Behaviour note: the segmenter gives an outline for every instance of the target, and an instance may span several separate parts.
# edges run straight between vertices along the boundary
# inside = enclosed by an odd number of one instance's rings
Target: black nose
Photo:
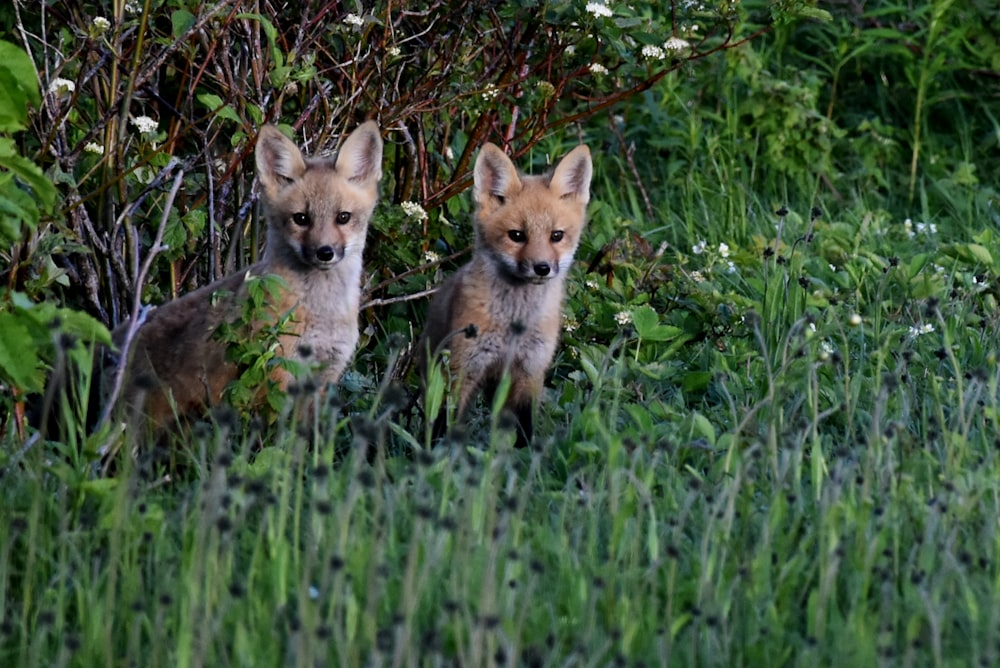
[[[551,269],[550,265],[547,263],[538,263],[533,266],[534,271],[538,276],[542,277],[546,276],[550,273]]]
[[[316,258],[322,262],[330,262],[336,258],[336,250],[331,246],[321,246],[316,251]]]

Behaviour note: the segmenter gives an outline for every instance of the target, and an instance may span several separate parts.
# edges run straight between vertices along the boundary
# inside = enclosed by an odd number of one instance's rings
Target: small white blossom
[[[853,328],[862,324],[862,319],[860,315],[856,313],[852,313],[849,317],[848,322]]]
[[[592,279],[585,279],[585,285],[588,289],[593,290],[598,290],[600,286],[599,286],[598,282]]]
[[[454,161],[454,153],[452,148],[449,146],[444,149],[444,156],[446,160],[450,161]]]
[[[439,254],[433,251],[428,250],[424,254],[424,260],[426,264],[434,264],[440,262],[440,258]]]
[[[500,89],[496,85],[492,83],[488,83],[485,87],[481,94],[482,98],[488,101],[492,100],[496,98],[500,95]]]
[[[104,146],[98,143],[94,142],[89,142],[83,147],[85,152],[97,155],[104,155]]]
[[[585,7],[586,11],[596,17],[606,17],[608,18],[613,17],[613,12],[607,5],[602,2],[590,2]]]
[[[688,42],[678,37],[672,37],[666,41],[663,46],[664,50],[669,53],[678,54],[682,53],[690,49],[690,46]]]
[[[935,235],[937,232],[937,227],[935,223],[928,223],[918,222],[916,225],[916,229],[917,233],[928,235]]]
[[[311,600],[315,600],[319,597],[320,593],[319,589],[314,585],[310,585],[308,588],[308,595]]]
[[[734,262],[730,260],[727,263],[726,272],[732,274],[737,272],[737,268]]]
[[[397,46],[393,46],[388,48],[386,52],[389,57],[395,58],[401,55],[401,48]]]
[[[621,311],[616,313],[614,317],[616,322],[619,326],[624,326],[630,324],[632,321],[632,317],[630,312],[626,311]]]
[[[349,13],[344,17],[343,21],[346,25],[354,27],[360,27],[364,25],[364,21],[361,17],[353,13]]]
[[[705,277],[701,271],[696,270],[692,271],[690,275],[692,280],[697,283],[701,283],[705,281]]]
[[[642,47],[641,53],[643,57],[649,60],[663,60],[666,56],[666,52],[662,47],[654,45],[646,45]]]
[[[835,351],[835,347],[827,340],[823,339],[820,343],[819,357],[821,361],[827,361],[832,356]]]
[[[573,332],[577,330],[579,326],[579,323],[576,319],[569,315],[563,314],[563,329],[567,332]]]
[[[48,92],[59,96],[73,93],[75,90],[75,82],[64,78],[55,78],[49,83]]]
[[[541,80],[536,83],[536,88],[539,92],[544,98],[548,98],[552,97],[555,93],[555,86],[550,82],[545,80]]]
[[[571,55],[575,54],[575,45],[568,45],[563,49],[564,54],[568,56]]]
[[[131,119],[131,123],[135,126],[140,133],[146,134],[155,132],[158,128],[158,122],[147,116],[139,116]]]
[[[409,217],[415,218],[419,221],[426,220],[428,216],[426,212],[420,204],[412,201],[405,201],[400,205],[406,215]]]
[[[720,243],[718,249],[719,255],[723,258],[728,258],[730,250],[729,246],[725,243]]]
[[[106,32],[111,26],[110,21],[104,17],[99,16],[92,19],[93,34],[100,35]]]
[[[707,248],[707,244],[705,240],[699,240],[692,248],[692,252],[697,255],[699,255],[705,252]]]
[[[591,73],[601,75],[609,73],[608,69],[600,63],[593,63],[589,65],[589,69]]]
[[[132,15],[139,14],[142,12],[143,8],[141,3],[135,0],[130,0],[125,3],[124,9],[126,13]]]
[[[908,238],[914,238],[915,234],[913,230],[913,224],[911,218],[906,218],[903,223],[905,232]]]
[[[923,334],[933,333],[935,330],[934,325],[930,323],[925,323],[919,326],[915,325],[909,327],[909,335],[914,338],[915,338]]]

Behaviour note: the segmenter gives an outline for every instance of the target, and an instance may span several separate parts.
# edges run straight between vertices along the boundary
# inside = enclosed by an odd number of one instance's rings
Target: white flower
[[[400,205],[406,215],[409,217],[415,218],[419,221],[426,220],[428,216],[426,212],[420,204],[412,201],[405,201]]]
[[[605,17],[609,18],[613,16],[613,12],[607,5],[602,2],[590,2],[585,7],[586,11],[597,17]]]
[[[718,249],[719,255],[723,258],[728,258],[730,250],[729,246],[725,243],[720,243]]]
[[[440,262],[440,256],[436,252],[428,250],[424,254],[424,260],[426,264],[432,264]]]
[[[644,58],[651,60],[661,60],[666,57],[666,53],[664,49],[659,46],[653,45],[646,45],[642,47],[641,53]]]
[[[819,357],[821,361],[827,361],[832,356],[835,351],[835,347],[827,340],[823,339],[820,343]]]
[[[92,20],[92,26],[95,34],[98,35],[105,33],[111,26],[110,21],[106,18],[98,16]]]
[[[349,13],[344,17],[343,21],[346,25],[354,27],[360,27],[364,25],[364,20],[359,16],[353,13]]]
[[[104,146],[95,142],[89,142],[83,147],[85,152],[97,155],[104,155]]]
[[[133,15],[142,13],[143,8],[141,3],[135,0],[130,0],[125,3],[124,9],[126,13]]]
[[[497,98],[500,94],[500,90],[496,85],[492,83],[488,83],[485,87],[481,94],[483,99],[488,101]]]
[[[672,37],[664,43],[663,47],[666,52],[677,54],[684,52],[690,49],[690,46],[688,42],[677,37]]]
[[[601,75],[609,73],[608,69],[604,66],[598,63],[593,63],[589,65],[589,69],[591,73]]]
[[[135,126],[140,133],[146,134],[155,132],[158,128],[158,122],[147,116],[139,116],[131,119],[131,123]]]
[[[692,280],[697,283],[701,283],[705,281],[705,277],[701,271],[696,270],[692,271],[690,275]]]
[[[929,223],[917,222],[916,225],[916,231],[921,234],[930,235],[935,235],[937,232],[937,227],[935,223]]]
[[[585,279],[585,285],[588,289],[593,290],[598,290],[600,286],[595,280],[591,279]]]
[[[577,330],[579,326],[579,322],[571,316],[563,314],[563,329],[567,332],[573,332]]]
[[[729,273],[732,274],[737,272],[737,268],[733,261],[729,260],[728,262],[727,260],[727,266],[726,270],[728,274]]]
[[[632,322],[632,318],[631,314],[627,311],[620,311],[614,315],[615,320],[619,326],[624,326],[629,324]]]
[[[572,55],[575,54],[575,45],[567,45],[564,49],[564,54],[568,56],[568,55]]]
[[[852,313],[849,317],[848,322],[853,328],[862,324],[862,319],[860,315],[856,313]]]
[[[906,218],[903,223],[905,232],[910,239],[914,238],[915,234],[913,230],[913,224],[911,218]]]
[[[73,81],[63,78],[55,78],[49,83],[48,92],[59,96],[73,93],[75,90],[75,84]]]
[[[449,146],[444,149],[444,156],[447,161],[454,161],[454,153],[451,147]]]
[[[935,331],[933,324],[929,323],[925,323],[919,326],[915,325],[909,327],[909,335],[914,338],[915,338],[923,334],[931,333]]]
[[[397,57],[401,55],[401,51],[400,47],[396,46],[391,46],[393,47],[388,48],[386,52],[388,56],[393,58]]]
[[[697,255],[699,255],[705,252],[707,248],[707,243],[703,240],[699,240],[692,248],[692,252]]]

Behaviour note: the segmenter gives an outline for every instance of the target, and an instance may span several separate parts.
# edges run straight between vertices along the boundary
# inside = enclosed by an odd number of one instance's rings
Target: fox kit
[[[418,362],[426,372],[427,356],[445,348],[450,349],[450,370],[459,380],[458,414],[461,418],[479,389],[493,390],[506,371],[512,380],[505,406],[515,414],[519,425],[518,446],[526,445],[532,438],[534,409],[542,389],[545,373],[552,360],[560,331],[564,285],[585,221],[592,170],[589,148],[581,144],[564,157],[549,176],[521,176],[511,161],[497,146],[487,143],[481,150],[474,167],[475,247],[471,261],[444,283],[430,304],[425,329],[417,352]]]
[[[142,416],[156,432],[175,420],[221,402],[224,387],[239,376],[239,368],[226,357],[226,345],[215,335],[221,325],[239,320],[247,297],[247,280],[252,276],[277,275],[281,280],[280,296],[264,307],[268,310],[250,326],[252,334],[288,315],[292,316],[278,336],[279,356],[317,365],[319,388],[338,380],[352,357],[359,337],[358,316],[362,274],[362,257],[368,223],[374,209],[381,172],[382,142],[377,124],[369,120],[347,137],[336,158],[305,158],[295,144],[272,125],[261,128],[256,149],[256,167],[261,189],[262,214],[267,224],[267,245],[261,262],[154,309],[134,336],[122,394],[134,418]],[[286,391],[291,378],[290,373],[277,366],[271,376]],[[128,326],[126,322],[113,333],[114,342],[121,348]]]

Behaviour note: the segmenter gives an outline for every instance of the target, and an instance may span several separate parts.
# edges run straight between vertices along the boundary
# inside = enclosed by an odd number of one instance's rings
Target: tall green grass
[[[461,438],[434,445],[393,377],[398,342],[377,341],[361,352],[318,441],[284,420],[248,431],[226,417],[194,430],[185,447],[187,467],[171,478],[138,471],[128,456],[115,477],[94,477],[90,464],[47,442],[0,461],[0,665],[299,666],[410,665],[994,665],[1000,658],[1000,451],[998,391],[998,195],[987,175],[996,171],[996,114],[952,82],[953,95],[921,96],[928,108],[891,111],[897,101],[885,88],[858,98],[870,62],[845,51],[835,73],[805,69],[820,28],[808,28],[738,52],[715,69],[669,76],[639,101],[581,129],[596,154],[594,204],[569,289],[564,342],[552,371],[533,449],[513,450],[514,434],[484,406]],[[925,122],[917,137],[913,118],[951,108],[962,109],[941,132]],[[834,47],[854,34],[846,24],[821,35]],[[561,154],[565,139],[553,138],[535,157]],[[18,452],[23,444],[8,431],[1,452]],[[919,78],[920,59],[897,65],[878,57]],[[778,131],[784,125],[813,129],[803,136]],[[782,103],[758,104],[766,92]]]

